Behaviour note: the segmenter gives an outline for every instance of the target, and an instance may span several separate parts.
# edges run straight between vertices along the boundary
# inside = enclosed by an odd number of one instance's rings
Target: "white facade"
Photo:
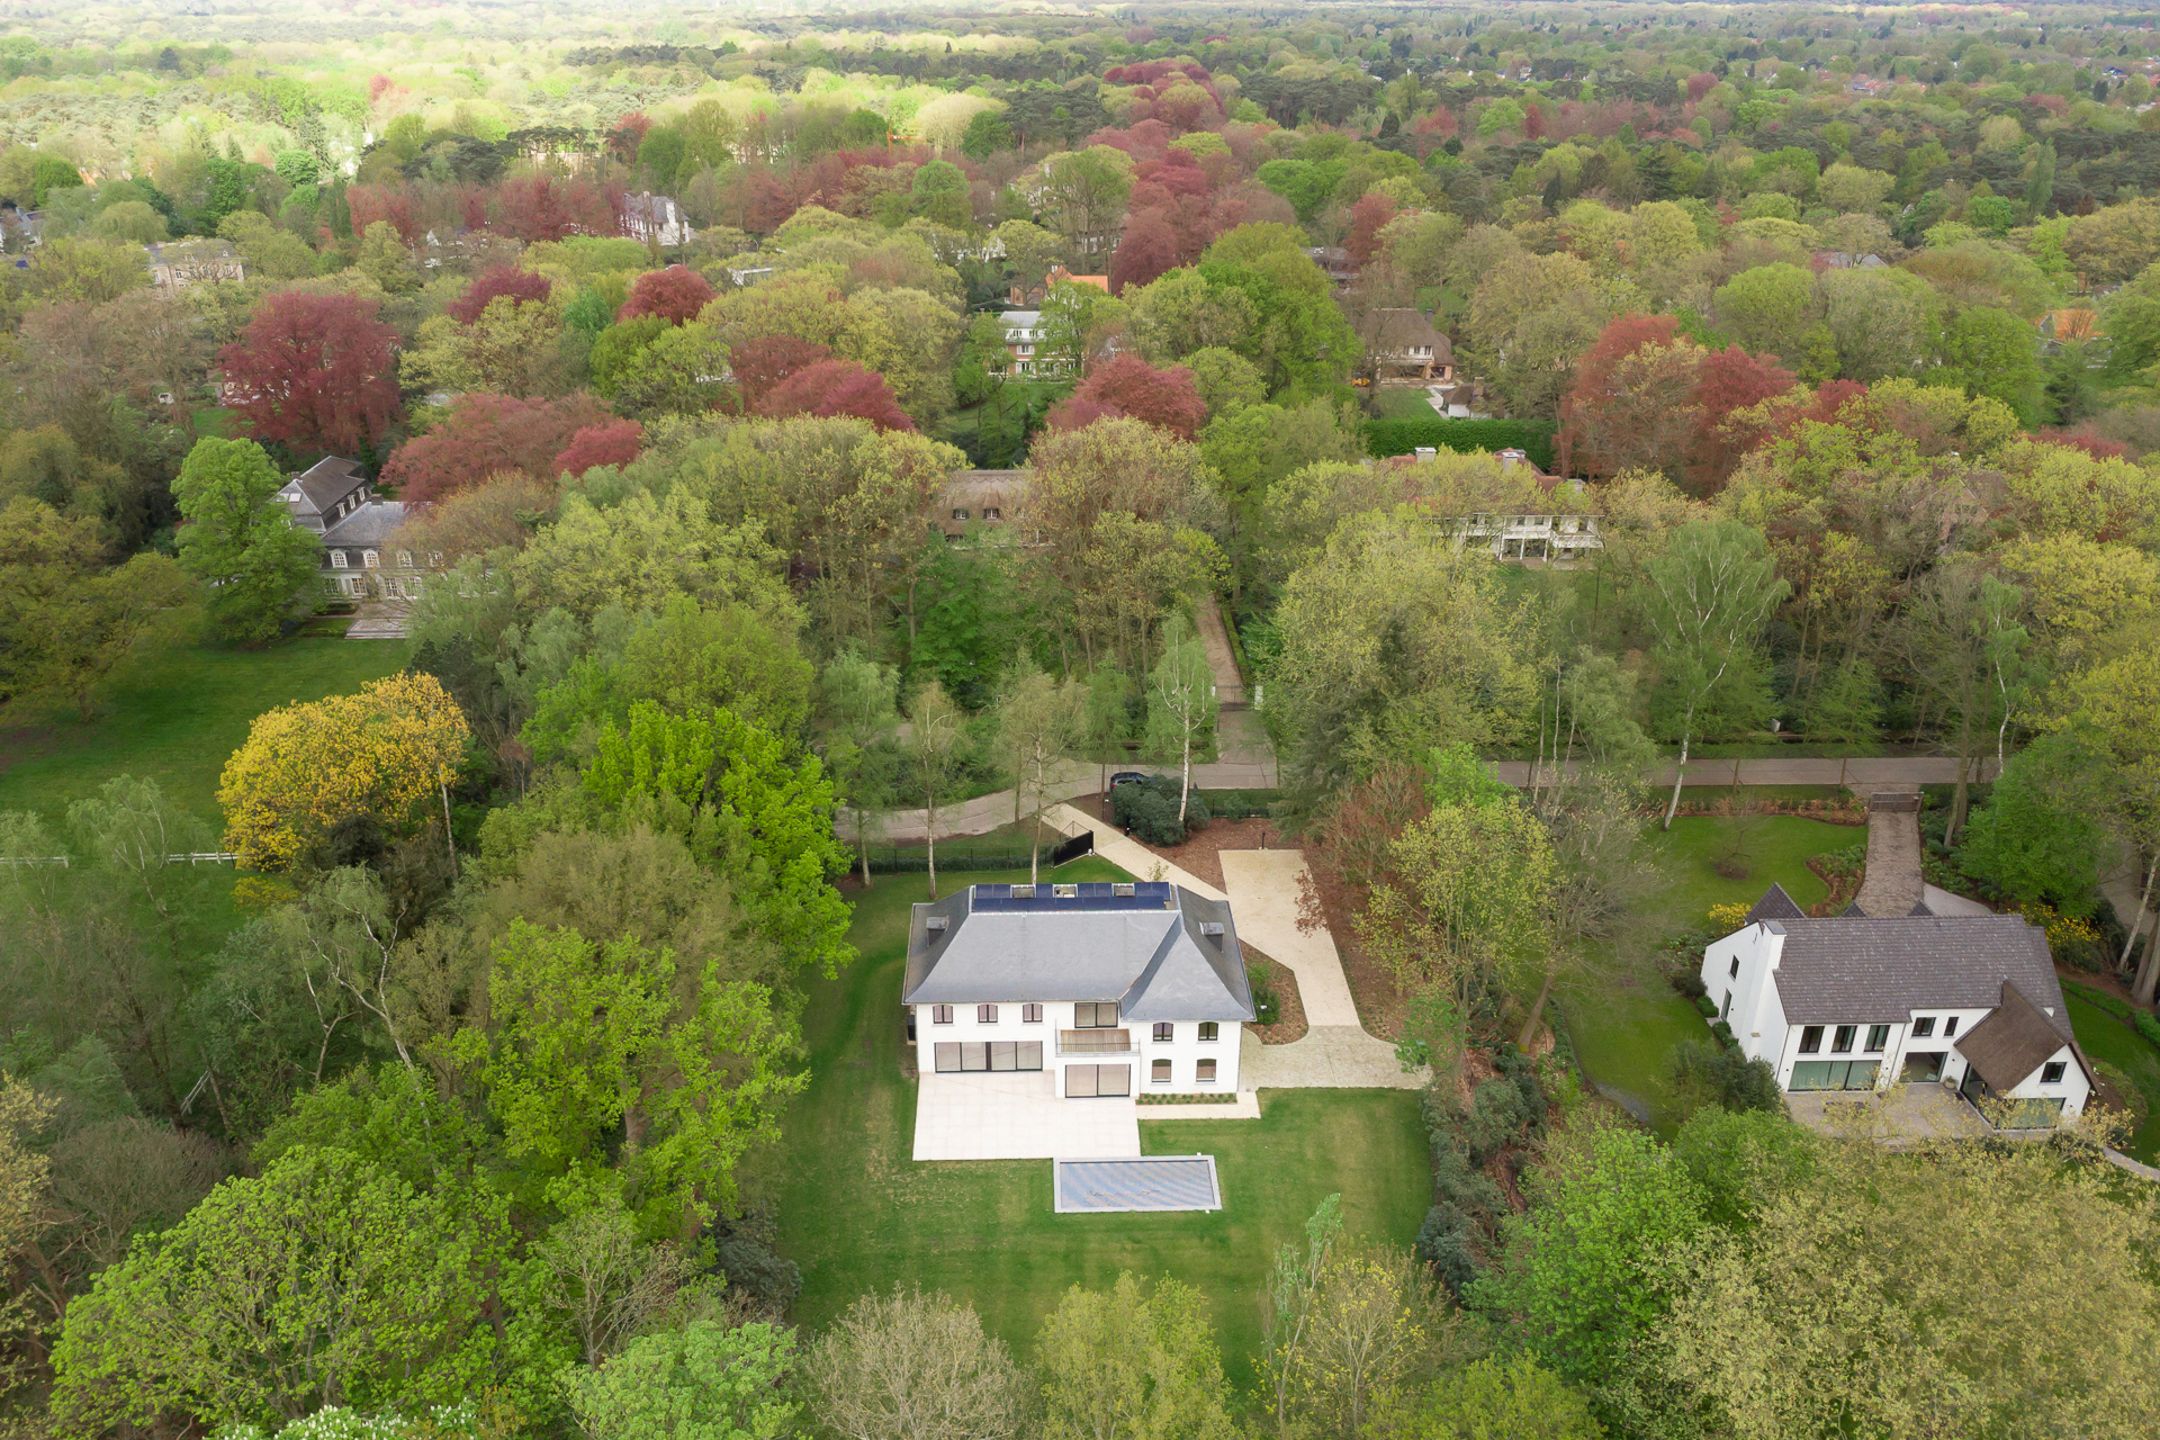
[[[1883,1090],[1900,1081],[1941,1084],[1970,1093],[1980,1085],[1956,1043],[1996,1012],[1990,1007],[1909,1005],[1900,1013],[1859,1013],[1804,1023],[1788,1018],[1777,980],[1786,934],[1774,923],[1754,923],[1709,945],[1700,972],[1707,993],[1744,1056],[1768,1063],[1782,1091]],[[2092,1088],[2084,1067],[2066,1042],[2015,1085],[1995,1092],[1995,1099],[2059,1102],[2062,1118],[2075,1119],[2084,1109]]]
[[[1238,1089],[1241,1022],[1128,1022],[1116,1015],[1116,1000],[912,1006],[919,1073],[967,1073],[997,1069],[1050,1071],[1059,1098],[1158,1093],[1219,1093],[1228,1098]],[[947,1048],[1011,1045],[1010,1064],[1002,1053]],[[1122,1083],[1099,1072],[1105,1068],[1125,1071]],[[1074,1067],[1084,1070],[1075,1086]]]

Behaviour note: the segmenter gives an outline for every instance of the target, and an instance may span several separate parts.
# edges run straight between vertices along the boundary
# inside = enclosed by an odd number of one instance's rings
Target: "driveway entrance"
[[[1055,1093],[1056,1071],[941,1074],[919,1075],[914,1148],[915,1160],[1077,1159],[1139,1156],[1136,1103],[1130,1095],[1064,1100]]]

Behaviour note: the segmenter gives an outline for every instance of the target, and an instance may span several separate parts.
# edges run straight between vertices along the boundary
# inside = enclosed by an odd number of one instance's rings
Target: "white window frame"
[[[332,569],[343,570],[349,568],[348,558],[344,550],[332,548],[329,552]]]

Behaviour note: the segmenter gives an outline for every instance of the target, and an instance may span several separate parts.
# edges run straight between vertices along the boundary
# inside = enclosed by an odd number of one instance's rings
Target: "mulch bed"
[[[1278,1000],[1278,1017],[1275,1023],[1266,1026],[1255,1024],[1249,1028],[1263,1044],[1285,1044],[1304,1037],[1308,1028],[1294,972],[1248,945],[1242,948],[1248,964],[1268,975]]]
[[[1400,992],[1391,973],[1363,950],[1354,930],[1355,905],[1347,888],[1328,879],[1327,867],[1307,863],[1310,884],[1300,904],[1308,917],[1323,920],[1334,939],[1361,1023],[1375,1037],[1392,1042],[1400,1038],[1405,1016],[1407,998]]]
[[[1256,817],[1240,820],[1213,820],[1189,834],[1185,843],[1175,846],[1147,845],[1136,836],[1128,837],[1165,861],[1222,890],[1225,885],[1219,856],[1225,850],[1254,850],[1280,847],[1282,834],[1270,818]],[[1100,793],[1077,798],[1069,803],[1091,815],[1108,819],[1109,812]]]
[[[1852,902],[1862,885],[1864,878],[1864,867],[1849,869],[1839,869],[1826,862],[1828,857],[1819,855],[1807,858],[1806,866],[1829,886],[1829,896],[1810,909],[1815,916],[1835,916],[1841,914]]]

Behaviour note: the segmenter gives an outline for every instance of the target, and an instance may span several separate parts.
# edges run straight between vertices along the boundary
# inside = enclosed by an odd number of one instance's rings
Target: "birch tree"
[[[1733,520],[1701,520],[1687,524],[1647,567],[1646,616],[1654,638],[1653,650],[1664,681],[1680,710],[1678,767],[1663,825],[1668,830],[1678,807],[1684,773],[1699,717],[1755,649],[1768,618],[1790,589],[1777,574],[1766,543],[1759,531]]]
[[[935,679],[926,681],[915,693],[909,706],[908,727],[903,743],[911,782],[924,803],[928,864],[928,898],[938,899],[935,860],[936,829],[940,799],[955,777],[965,722],[964,713]]]
[[[1189,803],[1194,753],[1211,745],[1218,709],[1212,671],[1204,646],[1185,617],[1177,616],[1165,625],[1163,654],[1149,675],[1146,740],[1152,758],[1176,761],[1180,767],[1179,827],[1183,828]]]
[[[1008,679],[996,713],[999,743],[1014,783],[1016,811],[1032,816],[1030,882],[1038,880],[1042,810],[1049,801],[1055,770],[1080,737],[1085,703],[1085,689],[1075,680],[1058,681],[1024,657]]]
[[[1984,572],[1974,557],[1956,555],[1930,572],[1915,588],[1906,605],[1900,639],[1904,659],[1920,688],[1941,712],[1946,733],[1959,760],[1956,788],[1944,842],[1949,845],[1962,830],[1968,813],[1970,788],[1984,748],[1991,743],[1999,765],[2007,758],[2007,738],[2025,682],[2023,657],[2029,637],[2020,617],[2025,597],[2018,588]]]

